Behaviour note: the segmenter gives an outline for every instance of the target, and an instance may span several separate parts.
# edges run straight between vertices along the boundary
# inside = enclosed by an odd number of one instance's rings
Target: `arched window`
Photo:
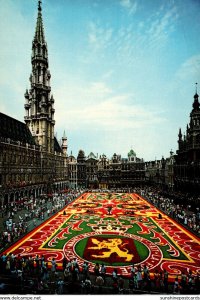
[[[38,72],[37,76],[38,74],[37,78],[38,84],[40,82],[41,68],[42,67],[38,66]]]
[[[47,57],[46,56],[45,46],[43,46],[42,50],[43,54],[42,52],[43,56],[43,57]]]
[[[43,83],[45,86],[46,82],[46,70],[47,69],[43,68]]]
[[[42,54],[41,53],[41,47],[39,43],[38,45],[38,55]]]

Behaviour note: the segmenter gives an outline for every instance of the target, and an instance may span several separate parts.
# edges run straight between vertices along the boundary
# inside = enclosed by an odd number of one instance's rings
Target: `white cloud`
[[[169,90],[168,93],[170,93],[173,98],[175,94],[176,96],[176,103],[179,107],[179,115],[181,110],[182,113],[182,117],[183,116],[182,122],[180,121],[179,127],[185,127],[188,120],[188,114],[190,111],[192,107],[193,96],[195,92],[195,84],[196,82],[200,83],[200,52],[199,54],[188,57],[179,67],[172,78],[170,83],[168,83]],[[198,92],[199,90],[199,84],[198,86]]]
[[[121,64],[132,65],[136,65],[138,60],[144,61],[144,57],[149,57],[149,52],[156,56],[155,51],[159,51],[165,49],[170,39],[172,32],[174,32],[176,28],[176,22],[178,18],[177,12],[177,8],[174,6],[168,8],[163,6],[163,7],[149,14],[149,18],[145,22],[133,20],[128,26],[123,25],[119,26],[118,30],[114,31],[111,29],[108,30],[108,33],[112,31],[112,35],[106,34],[99,28],[91,25],[92,33],[93,33],[92,38],[93,45],[95,49],[103,50],[112,45],[115,50],[112,54],[116,56],[116,64],[123,65]],[[124,8],[131,9],[132,5],[137,6],[136,2],[133,2],[129,0],[125,0],[120,2],[120,3]],[[106,42],[106,36],[109,37]],[[104,37],[100,35],[106,35]],[[107,47],[101,47],[104,45]]]
[[[183,63],[182,64],[179,69],[175,75],[176,79],[182,81],[189,80],[193,79],[197,81],[200,80],[200,53],[198,54],[193,56],[189,58]]]
[[[119,66],[125,64],[128,66],[133,65],[137,65],[139,61],[144,61],[145,57],[149,58],[149,54],[157,55],[154,52],[163,50],[168,44],[172,33],[176,28],[176,22],[178,18],[176,6],[163,5],[161,8],[155,11],[151,12],[145,22],[133,20],[126,25],[122,23],[117,27],[112,27],[112,25],[101,24],[99,19],[94,22],[90,22],[88,26],[88,33],[89,51],[84,56],[84,62],[90,65],[91,61],[95,63],[101,59],[112,61],[115,57],[115,65]],[[125,9],[132,13],[136,11],[138,6],[136,1],[126,0],[122,0],[118,3]]]
[[[106,85],[104,82],[92,82],[88,90],[88,94],[93,96],[94,95],[96,96],[94,97],[104,96],[111,93],[111,89],[107,86]]]
[[[114,33],[115,39],[113,40],[113,44],[116,45],[118,62],[122,62],[126,61],[128,65],[129,64],[135,64],[138,58],[142,58],[145,55],[149,55],[149,50],[152,54],[152,50],[154,51],[163,49],[167,44],[171,36],[172,32],[174,32],[176,28],[176,22],[178,18],[177,9],[175,6],[169,7],[163,6],[158,10],[152,12],[154,13],[149,13],[149,17],[144,21],[146,22],[133,20],[133,22],[126,27],[124,25],[120,27],[118,31]],[[137,4],[129,0],[125,0],[120,2],[124,8],[130,8],[133,3]]]
[[[108,70],[104,75],[103,73],[102,79],[105,80],[110,79],[113,74],[114,71],[112,70]]]
[[[137,9],[138,6],[136,1],[134,0],[135,1],[131,0],[121,0],[120,3],[120,4],[123,8],[127,9],[128,13],[131,15],[136,13]]]
[[[104,82],[92,82],[89,84],[82,84],[81,88],[79,87],[70,85],[70,88],[65,86],[59,88],[56,92],[56,97],[60,100],[56,102],[56,115],[57,125],[64,128],[64,123],[67,118],[67,127],[77,131],[80,128],[87,130],[91,125],[100,130],[107,130],[110,132],[116,132],[120,130],[129,130],[139,128],[144,128],[147,126],[165,122],[162,116],[161,112],[156,112],[152,107],[152,109],[142,106],[134,104],[134,95],[126,93],[118,93],[114,91]],[[62,95],[58,93],[62,90]],[[74,101],[69,101],[71,97]]]
[[[107,28],[105,29],[97,24],[93,22],[90,22],[89,26],[88,39],[90,45],[95,51],[100,50],[107,48],[110,42],[112,37],[113,29],[111,28]]]
[[[163,6],[155,15],[151,16],[149,20],[147,20],[148,30],[147,28],[146,34],[148,37],[149,42],[149,46],[153,48],[160,48],[164,46],[165,46],[166,42],[167,42],[170,35],[174,30],[175,26],[175,22],[176,22],[178,17],[177,13],[177,9],[174,5],[172,8],[168,10],[163,14]]]

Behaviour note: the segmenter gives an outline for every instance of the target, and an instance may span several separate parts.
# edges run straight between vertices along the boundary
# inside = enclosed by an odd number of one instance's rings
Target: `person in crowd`
[[[89,277],[90,276],[86,276],[85,281],[83,283],[83,289],[85,290],[86,294],[90,293],[92,288],[92,283]]]
[[[163,273],[164,272],[160,271],[159,276],[159,289],[161,293],[164,291],[164,280]]]
[[[63,294],[64,288],[64,282],[60,276],[57,282],[57,294]]]
[[[66,267],[68,262],[66,257],[64,257],[62,263],[62,270],[64,271]]]
[[[182,271],[181,276],[180,284],[183,292],[185,292],[187,289],[188,282],[188,278],[184,271]]]
[[[119,294],[123,294],[124,288],[124,280],[122,276],[123,275],[119,276],[118,283],[118,290]]]
[[[100,268],[99,263],[96,263],[94,268],[94,272],[97,277],[100,273]]]
[[[168,277],[169,275],[166,269],[164,269],[163,277],[164,289],[165,292],[168,293],[168,285],[169,287]]]
[[[70,269],[70,267],[69,269],[66,265],[66,267],[63,274],[64,278],[64,282],[67,283],[65,282],[70,282],[72,279],[72,275]]]
[[[149,270],[147,266],[145,265],[144,264],[143,271],[143,281],[146,282],[148,280],[149,276]]]
[[[100,273],[96,278],[96,284],[98,287],[98,291],[101,295],[102,291],[102,287],[104,284],[104,280],[102,276],[101,275]]]
[[[113,282],[113,292],[114,294],[118,294],[119,290],[118,281],[118,274],[117,269],[114,269],[112,274]]]
[[[180,294],[180,287],[178,277],[176,277],[174,282],[173,291],[174,294]]]
[[[114,270],[113,268],[112,277],[114,282],[117,281],[118,281],[118,272],[116,267]]]
[[[137,269],[134,264],[133,264],[131,268],[131,278],[134,278],[137,271]]]
[[[88,262],[84,262],[82,266],[82,272],[83,278],[85,281],[86,277],[88,277],[89,273],[89,266]]]
[[[156,269],[154,272],[153,277],[153,281],[155,290],[158,291],[160,287],[159,274],[158,270]]]
[[[137,283],[138,289],[142,289],[143,285],[142,270],[141,266],[139,265],[137,269],[137,274],[136,272],[137,276]]]
[[[106,266],[103,264],[101,264],[100,269],[100,274],[104,280],[105,283],[106,271]]]
[[[74,281],[78,281],[79,279],[80,269],[78,264],[76,260],[76,262],[74,266],[73,279]]]
[[[51,263],[51,272],[54,273],[56,272],[57,264],[55,258],[52,258]]]
[[[44,262],[44,265],[42,266],[42,270],[41,277],[42,275],[42,279],[45,283],[49,278],[49,271],[48,262]]]

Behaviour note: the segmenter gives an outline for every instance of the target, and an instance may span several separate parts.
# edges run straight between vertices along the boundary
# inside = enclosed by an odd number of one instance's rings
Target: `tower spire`
[[[62,139],[62,150],[64,155],[67,156],[67,150],[68,146],[67,143],[67,139],[66,134],[64,129],[64,131]]]
[[[196,87],[196,95],[197,93],[197,87],[198,83],[195,83]]]
[[[45,44],[45,38],[43,25],[42,14],[41,0],[39,0],[38,3],[38,13],[36,27],[34,41],[36,41],[42,44]]]
[[[32,72],[30,76],[30,81],[31,87],[29,93],[25,92],[25,110],[26,112],[25,121],[27,125],[30,129],[32,133],[34,132],[38,144],[42,146],[42,150],[54,153],[54,127],[55,123],[54,116],[55,111],[54,106],[54,99],[51,93],[51,88],[50,81],[51,75],[49,69],[47,44],[45,40],[43,24],[42,13],[41,0],[38,0],[38,13],[37,17],[35,33],[32,44],[32,55],[31,59],[32,67]]]
[[[194,110],[198,111],[199,109],[200,104],[198,100],[199,96],[197,93],[197,84],[199,83],[195,83],[196,87],[196,92],[194,96],[193,109]]]

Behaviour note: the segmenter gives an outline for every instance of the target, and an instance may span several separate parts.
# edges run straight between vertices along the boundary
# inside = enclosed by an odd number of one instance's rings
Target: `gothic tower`
[[[24,118],[26,123],[35,139],[38,144],[42,147],[42,151],[46,151],[54,154],[54,127],[55,123],[54,116],[54,99],[51,94],[51,90],[50,81],[51,75],[49,69],[47,44],[45,40],[42,15],[41,1],[38,1],[38,13],[36,25],[35,34],[32,44],[32,56],[31,60],[32,64],[32,71],[30,77],[30,89],[25,91],[25,110],[26,114]]]
[[[65,157],[66,155],[67,157],[67,149],[68,147],[67,142],[67,138],[64,130],[64,135],[63,133],[61,148],[62,146],[62,151]]]
[[[190,120],[188,125],[187,123],[186,131],[183,135],[180,128],[179,130],[178,139],[178,150],[176,151],[177,155],[174,155],[174,162],[173,167],[174,175],[173,173],[174,182],[173,180],[175,190],[181,191],[185,193],[190,193],[194,194],[195,193],[200,194],[200,109],[199,96],[197,92],[197,86],[195,95],[194,93],[194,98],[190,115]],[[191,199],[188,201],[192,201],[192,197]]]
[[[196,92],[194,96],[193,108],[190,114],[190,123],[188,127],[187,125],[187,131],[190,147],[192,153],[191,158],[192,161],[200,160],[200,106],[199,99],[198,101],[199,96],[197,93],[197,89],[196,87]]]

